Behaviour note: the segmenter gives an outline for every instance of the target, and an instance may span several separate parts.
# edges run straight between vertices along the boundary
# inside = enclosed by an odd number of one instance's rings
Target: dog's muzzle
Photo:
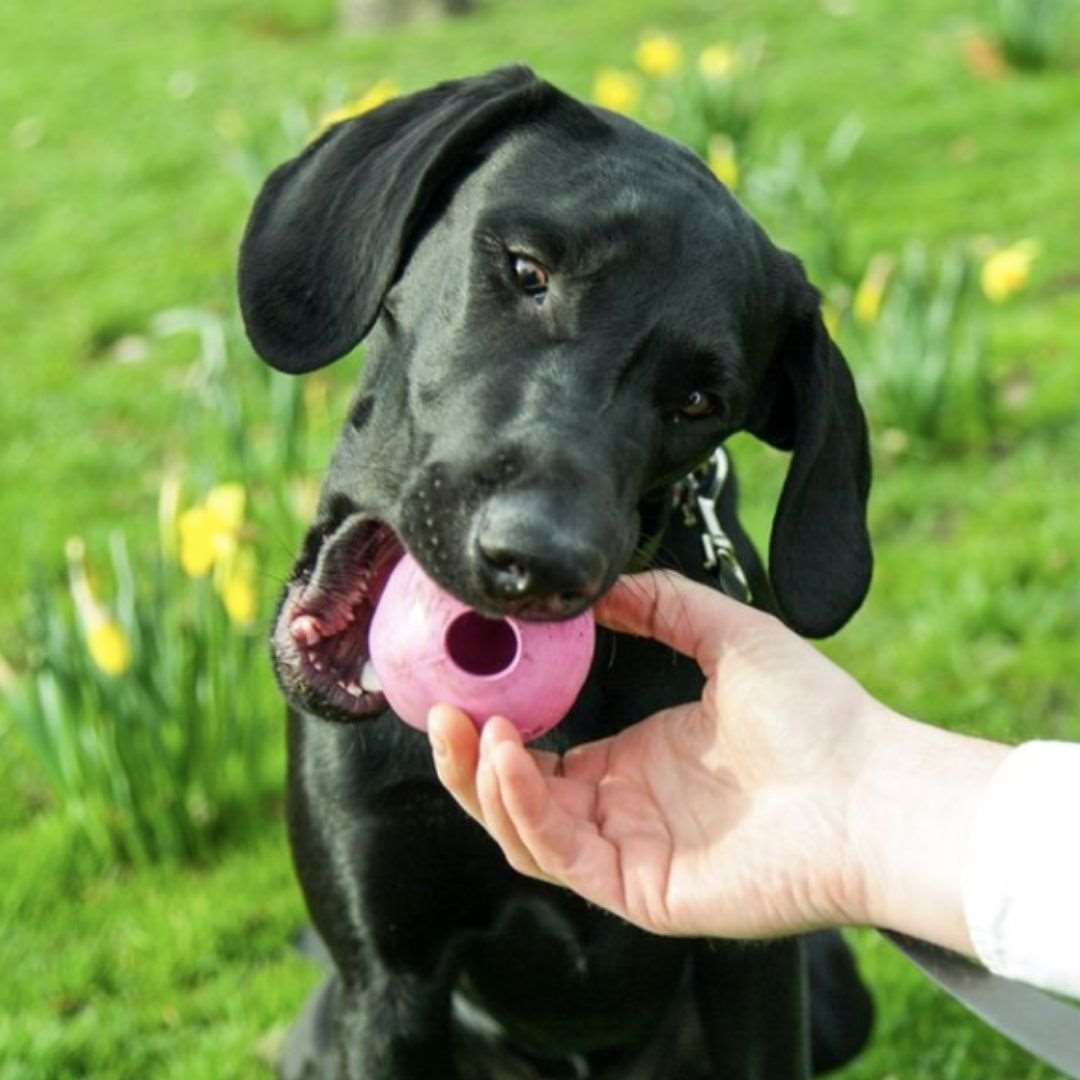
[[[275,671],[287,696],[329,718],[354,719],[384,712],[387,704],[370,663],[368,631],[382,588],[405,549],[393,529],[383,522],[354,513],[325,537],[306,565],[302,563],[283,600],[271,641]]]

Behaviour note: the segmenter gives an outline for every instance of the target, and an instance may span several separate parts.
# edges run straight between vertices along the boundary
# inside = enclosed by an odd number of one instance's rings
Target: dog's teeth
[[[308,652],[308,659],[317,672],[321,672],[324,670],[324,666],[320,660],[317,653],[313,650]]]
[[[363,692],[361,686],[354,681],[346,684],[340,680],[338,684],[348,695],[359,698]]]
[[[360,682],[361,686],[365,692],[374,693],[381,692],[382,688],[381,683],[373,665],[369,659],[365,663],[361,673]]]
[[[304,615],[295,619],[291,625],[291,632],[294,639],[298,644],[309,648],[319,643],[322,638],[322,632],[317,619],[310,615]]]

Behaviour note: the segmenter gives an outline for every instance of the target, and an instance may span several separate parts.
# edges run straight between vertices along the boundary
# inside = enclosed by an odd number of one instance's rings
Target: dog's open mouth
[[[393,529],[376,519],[351,516],[324,540],[313,566],[302,574],[287,591],[273,639],[277,671],[286,691],[322,712],[345,714],[345,718],[358,718],[378,713],[386,709],[386,701],[370,661],[368,639],[371,620],[386,580],[405,550]]]

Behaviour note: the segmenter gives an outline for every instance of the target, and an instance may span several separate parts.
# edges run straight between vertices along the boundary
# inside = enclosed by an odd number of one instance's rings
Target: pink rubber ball
[[[408,724],[425,731],[429,709],[438,702],[452,703],[468,713],[479,726],[496,713],[510,719],[526,740],[536,738],[559,723],[572,706],[587,677],[595,646],[595,624],[591,611],[562,622],[529,622],[508,618],[488,618],[457,600],[430,580],[413,558],[407,555],[397,564],[383,590],[369,630],[370,658],[390,707]]]

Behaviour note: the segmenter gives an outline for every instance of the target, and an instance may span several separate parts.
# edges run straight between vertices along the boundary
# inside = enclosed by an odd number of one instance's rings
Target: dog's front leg
[[[700,1012],[712,1070],[710,1074],[720,1080],[806,1080],[811,1074],[809,1010],[805,956],[801,939],[794,937],[765,942],[747,943],[700,941],[694,951],[694,989]]]
[[[290,1034],[280,1073],[286,1080],[457,1080],[451,1024],[451,990],[458,971],[451,918],[455,909],[445,891],[456,884],[454,854],[463,847],[453,836],[464,819],[434,780],[426,739],[394,720],[368,727],[329,723],[297,710],[290,710],[287,813],[294,863],[312,921],[333,962],[334,972],[311,998]]]
[[[340,1065],[335,1075],[348,1080],[431,1080],[436,1077],[457,1080],[458,1073],[453,1061],[453,1041],[450,1024],[449,994],[441,987],[432,988],[430,981],[381,972],[366,984],[343,991],[338,1043]]]
[[[453,1060],[447,1001],[431,999],[430,987],[411,986],[408,978],[380,977],[363,986],[345,987],[336,972],[318,986],[291,1030],[278,1067],[279,1080],[428,1080],[433,1077],[455,1080],[458,1076]]]

